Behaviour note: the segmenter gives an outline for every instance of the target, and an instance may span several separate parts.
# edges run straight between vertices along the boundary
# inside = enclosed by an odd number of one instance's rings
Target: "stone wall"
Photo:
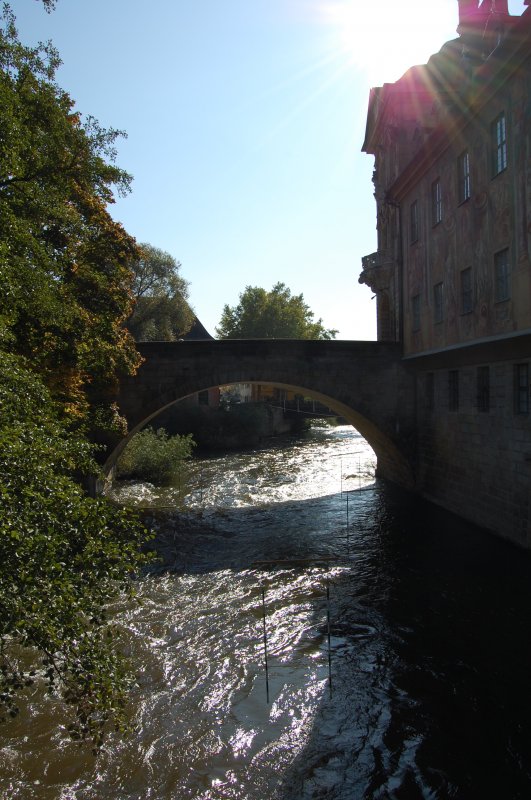
[[[528,414],[517,412],[515,402],[515,366],[520,362],[510,359],[465,365],[456,370],[441,368],[419,371],[417,378],[418,406],[418,446],[417,489],[424,497],[485,528],[524,547],[531,547],[530,487],[531,483],[531,427]],[[489,408],[485,411],[478,410],[478,371],[480,367],[489,367]],[[451,371],[458,374],[459,386],[458,408],[452,410]]]

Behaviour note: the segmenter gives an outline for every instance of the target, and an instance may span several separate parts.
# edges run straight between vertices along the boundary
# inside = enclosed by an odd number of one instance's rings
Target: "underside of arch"
[[[331,409],[355,428],[367,441],[373,449],[377,458],[377,475],[408,489],[414,488],[414,476],[411,464],[396,442],[377,425],[366,416],[338,399],[312,388],[289,383],[270,380],[243,380],[229,380],[219,385],[229,386],[244,383],[276,387],[314,398]],[[131,420],[132,425],[127,437],[120,441],[110,454],[103,467],[107,478],[112,475],[118,458],[134,434],[143,428],[165,410],[176,403],[199,392],[216,387],[214,386],[199,386],[189,393],[172,397],[167,394],[160,398],[160,404],[144,409],[145,415],[141,420]]]

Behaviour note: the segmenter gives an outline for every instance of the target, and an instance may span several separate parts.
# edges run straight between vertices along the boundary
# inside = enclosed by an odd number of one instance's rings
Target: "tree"
[[[108,723],[121,726],[128,678],[125,663],[115,645],[113,626],[106,622],[105,605],[121,591],[131,592],[130,574],[146,560],[139,552],[147,534],[132,515],[113,508],[107,501],[88,499],[72,476],[77,472],[94,471],[90,445],[62,420],[49,392],[22,357],[0,352],[0,510],[0,721],[17,715],[19,699],[27,687],[37,683],[60,695],[74,710],[70,731],[74,738],[91,738],[98,747]]]
[[[91,737],[97,746],[108,721],[121,725],[127,675],[110,627],[105,620],[105,606],[120,590],[131,591],[130,575],[145,561],[138,551],[146,533],[132,517],[112,508],[106,501],[87,498],[78,484],[80,476],[97,474],[92,447],[83,435],[122,424],[112,404],[113,385],[120,374],[132,372],[140,360],[124,324],[132,305],[130,262],[139,255],[136,243],[110,216],[106,206],[113,201],[113,190],[128,191],[130,177],[114,164],[117,131],[103,129],[89,116],[84,123],[67,94],[54,83],[59,57],[50,44],[29,48],[19,42],[12,12],[5,4],[0,22],[0,352],[0,719],[18,714],[17,697],[33,682],[45,683],[73,706],[72,737]]]
[[[55,84],[55,74],[60,61],[51,43],[30,49],[19,42],[12,13],[4,6],[0,36],[0,280],[3,290],[0,299],[0,347],[27,357],[32,369],[39,373],[67,415],[90,428],[99,428],[114,416],[109,403],[118,375],[134,371],[140,360],[124,324],[132,305],[130,263],[139,256],[136,242],[109,214],[106,206],[114,201],[114,191],[128,192],[131,177],[115,165],[115,143],[120,131],[103,129],[92,116],[83,121],[67,93]]]
[[[135,300],[135,307],[127,322],[127,326],[136,341],[175,341],[182,337],[190,328],[194,319],[194,314],[187,302],[188,292],[188,284],[179,273],[181,265],[168,253],[149,244],[140,244],[140,255],[131,263],[134,277],[132,290]]]
[[[269,293],[262,288],[248,286],[240,296],[240,303],[234,307],[224,306],[220,323],[216,330],[220,338],[283,338],[306,339],[335,339],[336,330],[323,328],[321,319],[314,321],[314,314],[304,301],[303,294],[293,296],[285,284],[278,282]]]

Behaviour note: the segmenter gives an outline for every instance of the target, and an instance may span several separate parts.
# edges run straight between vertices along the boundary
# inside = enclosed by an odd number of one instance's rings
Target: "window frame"
[[[410,244],[415,244],[419,239],[420,234],[419,211],[419,207],[418,200],[414,200],[410,206],[410,227],[409,225],[410,233]]]
[[[442,222],[442,214],[443,210],[442,203],[442,187],[440,178],[438,177],[431,183],[431,199],[432,203],[431,207],[432,215],[432,225],[434,227]]]
[[[491,123],[492,171],[493,178],[505,171],[508,166],[508,151],[507,128],[507,120],[504,110]]]
[[[471,181],[470,158],[469,150],[465,150],[457,158],[458,197],[458,204],[460,205],[470,199],[471,195]]]
[[[514,365],[514,410],[515,414],[524,415],[528,415],[530,411],[530,388],[529,383],[530,377],[529,362],[519,363]]]
[[[477,367],[476,380],[476,396],[477,410],[482,413],[486,413],[490,411],[490,367],[488,365]]]
[[[449,370],[448,375],[448,410],[451,412],[457,412],[459,409],[459,370],[455,369],[456,370]]]
[[[474,306],[474,299],[473,284],[472,267],[466,267],[465,269],[461,270],[460,275],[461,315],[472,313]]]
[[[504,248],[494,254],[494,275],[495,303],[505,302],[511,298],[511,287],[510,282],[511,272],[510,267],[509,248]]]
[[[433,288],[434,324],[441,324],[444,320],[444,282],[441,281],[433,285]]]

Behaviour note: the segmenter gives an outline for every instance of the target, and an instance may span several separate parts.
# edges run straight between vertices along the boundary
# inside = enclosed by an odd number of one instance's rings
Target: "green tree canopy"
[[[132,339],[123,326],[132,306],[130,263],[139,255],[135,241],[110,217],[106,206],[114,201],[113,191],[128,192],[131,177],[115,165],[115,143],[120,131],[102,129],[93,117],[81,118],[67,93],[58,87],[54,79],[60,59],[51,44],[28,48],[19,41],[12,12],[5,6],[0,19],[0,217],[0,347],[27,357],[32,369],[39,373],[69,416],[99,425],[108,415],[110,389],[119,374],[132,372],[140,361]]]
[[[306,339],[335,339],[336,329],[324,329],[321,318],[315,321],[313,313],[304,301],[303,294],[293,296],[284,283],[275,284],[270,292],[258,287],[247,286],[244,292],[239,297],[240,301],[236,307],[224,306],[220,323],[216,330],[220,338],[283,338]]]
[[[97,474],[92,448],[81,433],[121,425],[112,403],[113,385],[121,373],[133,372],[139,360],[132,338],[123,326],[132,305],[130,262],[139,255],[135,242],[106,211],[115,190],[127,191],[130,177],[114,164],[117,131],[102,129],[93,118],[82,119],[67,94],[54,83],[59,57],[50,44],[29,48],[19,42],[12,13],[5,4],[0,15],[0,386],[0,719],[17,715],[17,699],[28,684],[43,683],[73,706],[71,735],[101,741],[101,733],[110,719],[120,724],[126,677],[112,629],[105,623],[105,605],[121,590],[130,587],[129,576],[144,561],[138,552],[145,533],[134,520],[103,501],[87,498],[75,478]]]
[[[187,301],[188,295],[188,283],[180,274],[181,264],[167,252],[148,244],[141,244],[139,256],[132,262],[133,279],[133,293],[135,300],[134,310],[127,321],[127,326],[136,341],[174,341],[182,337],[190,328],[194,319],[194,315]]]

